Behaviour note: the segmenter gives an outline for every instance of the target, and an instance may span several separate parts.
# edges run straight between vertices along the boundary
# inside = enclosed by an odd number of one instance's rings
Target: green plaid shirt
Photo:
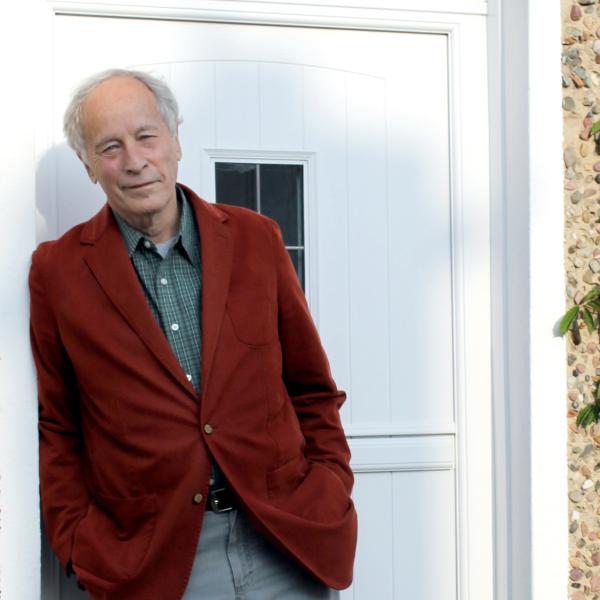
[[[173,245],[164,258],[160,255],[154,242],[145,238],[143,234],[126,223],[117,213],[113,212],[149,305],[187,377],[198,393],[200,389],[201,324],[201,266],[199,236],[193,211],[182,190],[178,187],[177,196],[180,212],[180,228]]]

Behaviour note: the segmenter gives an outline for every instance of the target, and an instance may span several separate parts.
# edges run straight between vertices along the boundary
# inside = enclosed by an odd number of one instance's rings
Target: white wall
[[[38,100],[34,83],[36,68],[33,48],[28,48],[31,39],[35,39],[35,31],[26,27],[34,2],[24,0],[3,5],[0,21],[0,51],[3,78],[0,106],[2,117],[2,142],[0,146],[0,490],[0,595],[3,600],[33,600],[39,598],[39,537],[37,462],[37,408],[34,377],[28,338],[28,299],[26,281],[30,256],[35,244],[35,201],[34,108]]]
[[[567,505],[564,343],[552,337],[552,325],[563,309],[561,148],[562,138],[559,91],[560,61],[560,0],[490,0],[490,96],[492,100],[493,252],[494,341],[496,483],[497,600],[564,600],[567,574]],[[33,600],[39,598],[39,542],[35,381],[28,346],[26,275],[35,237],[35,116],[49,97],[36,61],[48,9],[45,0],[22,0],[4,5],[0,27],[0,47],[5,85],[0,96],[3,120],[0,150],[0,443],[0,596],[9,600]],[[421,9],[440,10],[443,5],[485,8],[485,2],[464,0],[444,3],[430,0]]]
[[[489,13],[492,182],[493,310],[496,479],[496,593],[498,599],[525,600],[564,600],[567,588],[568,562],[566,419],[566,374],[564,341],[553,334],[554,325],[564,311],[562,153],[562,120],[560,89],[560,0],[489,0]]]

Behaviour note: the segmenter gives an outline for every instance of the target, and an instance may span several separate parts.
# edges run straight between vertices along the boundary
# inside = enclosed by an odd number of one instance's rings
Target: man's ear
[[[78,158],[81,160],[92,183],[96,184],[98,180],[95,174],[92,169],[84,159],[80,153],[77,153]]]
[[[175,134],[174,139],[176,146],[176,150],[177,160],[180,161],[182,157],[182,151],[179,139],[179,135],[178,128]]]

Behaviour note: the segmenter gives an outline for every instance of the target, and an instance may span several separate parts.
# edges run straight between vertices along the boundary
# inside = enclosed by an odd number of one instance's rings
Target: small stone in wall
[[[567,96],[563,99],[562,104],[562,106],[564,110],[570,111],[574,111],[575,107],[575,102],[572,97],[568,96]]]
[[[589,140],[591,133],[591,129],[593,124],[591,118],[587,117],[584,120],[583,124],[583,128],[581,132],[580,133],[580,139],[585,140]]]
[[[583,577],[584,573],[579,569],[572,569],[570,572],[570,579],[573,581],[578,581]]]
[[[569,493],[569,497],[574,503],[578,503],[582,501],[584,496],[583,495],[579,490],[575,490]]]
[[[580,20],[582,16],[582,11],[580,7],[578,5],[574,4],[571,8],[570,15],[571,20],[576,21]]]
[[[575,73],[571,73],[571,78],[573,82],[577,88],[580,88],[584,86],[584,81]]]
[[[565,150],[563,155],[565,164],[567,167],[571,167],[576,164],[577,159],[577,155],[575,150],[572,146],[568,146]],[[573,102],[574,107],[574,102],[572,98],[571,99]],[[564,106],[564,101],[563,104]]]

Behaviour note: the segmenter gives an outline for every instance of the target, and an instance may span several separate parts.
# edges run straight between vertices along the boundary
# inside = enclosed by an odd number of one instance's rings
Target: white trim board
[[[230,7],[248,8],[250,3],[218,2],[195,2],[204,9],[159,9],[152,3],[123,6],[107,2],[103,4],[56,2],[47,4],[53,14],[78,14],[115,16],[117,8],[121,11],[117,16],[224,21],[233,23],[272,24],[356,28],[372,30],[437,33],[448,36],[450,61],[449,68],[451,102],[454,109],[450,127],[453,152],[452,183],[453,229],[464,234],[454,238],[455,250],[453,263],[454,289],[454,314],[460,330],[456,332],[456,353],[464,367],[456,376],[456,414],[460,433],[452,461],[442,464],[459,464],[459,472],[466,472],[457,483],[457,519],[460,535],[478,549],[477,569],[469,568],[469,555],[461,555],[460,600],[491,597],[492,559],[489,530],[474,523],[491,523],[492,486],[491,457],[489,450],[473,453],[472,448],[485,448],[491,438],[491,416],[489,396],[491,374],[486,352],[477,352],[478,347],[489,348],[489,292],[484,289],[481,294],[467,294],[464,288],[466,273],[478,275],[482,281],[489,281],[489,260],[486,252],[478,252],[481,230],[486,231],[489,219],[487,199],[487,137],[481,137],[487,126],[487,94],[481,83],[486,77],[485,52],[473,52],[474,47],[485,48],[485,20],[482,13],[465,15],[449,12],[429,13],[414,9],[389,11],[312,5],[299,11],[296,5],[270,3],[261,13],[235,12]],[[464,221],[461,212],[468,207],[475,218]],[[483,173],[483,177],[469,177],[469,173]],[[471,328],[467,315],[479,326]],[[470,522],[466,515],[474,515],[479,511],[475,520]],[[474,475],[466,477],[467,464]],[[229,10],[216,10],[217,4]]]
[[[374,14],[389,16],[391,12],[408,14],[416,12],[427,14],[486,15],[488,8],[487,0],[422,0],[418,3],[414,0],[377,0],[366,4],[364,0],[352,0],[324,2],[318,0],[310,2],[299,0],[290,0],[282,2],[239,0],[181,0],[166,7],[162,0],[131,0],[125,4],[117,0],[98,0],[91,2],[76,0],[50,0],[55,12],[69,14],[137,17],[146,18],[172,18],[202,20],[202,14],[222,14],[225,21],[262,22],[278,14],[299,17],[306,16],[322,18],[332,13],[338,16],[354,14],[372,19]]]
[[[352,454],[352,468],[355,473],[372,472],[447,470],[453,469],[455,465],[454,439],[452,435],[422,438],[410,438],[351,439],[349,443]]]
[[[568,581],[567,424],[565,414],[566,375],[564,341],[553,337],[553,326],[564,310],[562,121],[560,87],[560,3],[537,0],[490,0],[489,12],[490,112],[492,192],[492,266],[495,453],[495,478],[496,598],[504,600],[564,600]]]
[[[2,599],[36,600],[40,594],[40,540],[39,525],[36,382],[29,345],[27,276],[31,253],[35,246],[35,162],[34,147],[35,123],[33,117],[39,97],[39,84],[35,75],[39,66],[37,45],[23,44],[23,31],[37,41],[40,25],[31,15],[41,8],[34,0],[3,5],[0,23],[0,54],[11,59],[3,61],[3,74],[7,81],[19,83],[7,86],[13,89],[0,97],[0,111],[7,116],[2,129],[5,142],[0,148],[0,209],[3,217],[0,221],[0,274],[3,282],[0,288],[0,383],[0,595]]]

